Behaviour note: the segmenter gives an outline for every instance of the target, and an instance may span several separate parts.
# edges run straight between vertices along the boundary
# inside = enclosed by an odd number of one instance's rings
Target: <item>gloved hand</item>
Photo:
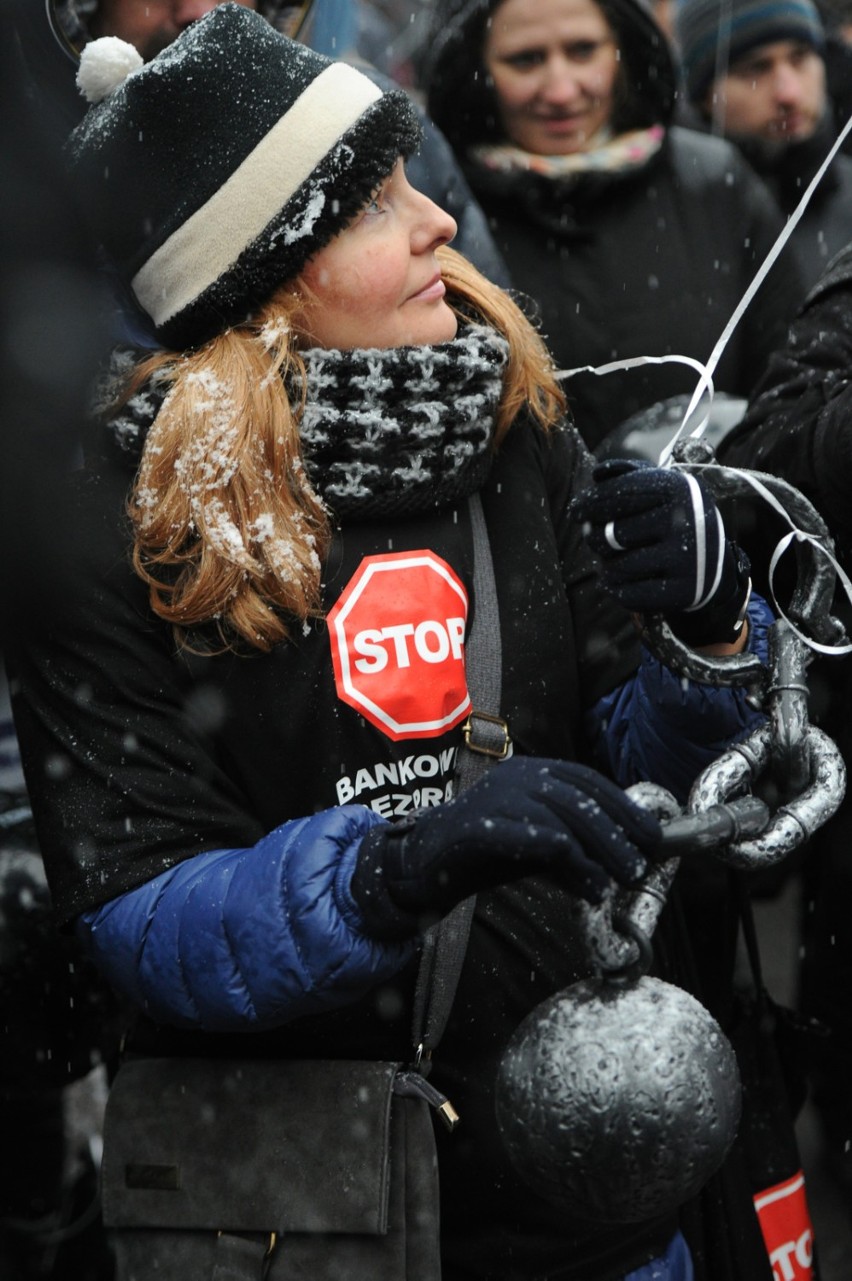
[[[713,498],[695,476],[679,470],[656,467],[643,460],[612,460],[598,464],[593,471],[594,486],[573,502],[573,514],[588,527],[585,531],[590,547],[603,558],[602,586],[631,612],[664,614],[674,633],[690,644],[703,644],[735,640],[739,635],[750,593],[749,562],[744,553],[726,538],[723,521]]]
[[[393,825],[375,827],[362,839],[350,891],[363,915],[363,933],[382,939],[409,937],[422,926],[424,914],[436,918],[473,893],[522,877],[547,872],[578,896],[599,903],[612,877],[626,886],[639,882],[647,869],[645,854],[659,844],[662,830],[655,816],[636,805],[619,787],[587,766],[534,757],[513,757],[496,765],[458,798]]]

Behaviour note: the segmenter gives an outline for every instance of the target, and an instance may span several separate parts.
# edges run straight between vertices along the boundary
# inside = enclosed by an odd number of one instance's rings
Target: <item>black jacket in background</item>
[[[568,369],[642,356],[682,355],[706,362],[733,312],[780,231],[781,220],[767,191],[728,143],[675,127],[669,130],[660,152],[639,173],[590,175],[570,198],[524,174],[525,190],[491,190],[471,171],[471,180],[518,287],[536,302],[545,336],[559,368]],[[658,401],[694,390],[698,375],[685,365],[657,364],[601,376],[590,373],[575,375],[565,386],[578,429],[592,449],[629,415]],[[715,388],[735,396],[747,396],[774,348],[781,343],[802,291],[790,260],[775,266],[730,339],[714,375]]]

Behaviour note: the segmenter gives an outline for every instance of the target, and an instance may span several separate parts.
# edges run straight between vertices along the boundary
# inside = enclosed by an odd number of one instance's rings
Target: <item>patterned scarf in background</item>
[[[660,124],[648,128],[630,131],[615,137],[599,134],[600,144],[590,150],[563,155],[541,155],[527,152],[511,144],[486,144],[470,149],[470,157],[486,169],[506,173],[528,172],[559,180],[582,176],[590,172],[622,172],[644,166],[662,145],[666,130]]]

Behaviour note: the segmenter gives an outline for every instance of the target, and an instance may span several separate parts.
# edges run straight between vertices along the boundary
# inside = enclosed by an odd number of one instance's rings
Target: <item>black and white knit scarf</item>
[[[343,351],[312,349],[302,353],[307,372],[306,405],[300,426],[303,457],[310,483],[336,517],[358,520],[412,515],[462,500],[480,488],[491,466],[491,446],[509,345],[494,329],[478,325],[464,325],[454,341],[428,346]],[[140,458],[147,432],[167,394],[168,386],[148,383],[109,423],[110,436],[122,451]],[[115,356],[110,373],[112,395],[132,364],[125,352]]]

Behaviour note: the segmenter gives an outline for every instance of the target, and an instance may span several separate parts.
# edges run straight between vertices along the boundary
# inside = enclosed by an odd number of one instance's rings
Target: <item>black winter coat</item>
[[[809,498],[828,526],[842,567],[852,569],[852,510],[849,481],[852,464],[852,245],[836,257],[807,298],[790,331],[787,345],[775,352],[741,422],[719,445],[716,456],[724,464],[768,473],[786,480]],[[847,712],[852,695],[852,668],[848,658],[840,662],[832,658],[817,661],[808,682],[817,696],[814,709],[839,742],[848,760],[852,760],[852,716]],[[748,540],[759,591],[767,593],[770,560],[780,538],[788,534],[791,526],[762,502],[741,504],[736,517],[741,537]],[[775,568],[774,588],[781,604],[790,599],[794,585],[795,561],[788,551]],[[820,698],[823,686],[830,686],[834,693]],[[839,613],[845,608],[840,598],[834,603]]]
[[[422,779],[443,789],[461,733],[459,725],[435,738],[392,740],[338,700],[331,677],[328,629],[319,624],[269,653],[176,658],[168,628],[149,614],[146,589],[127,564],[127,531],[120,517],[129,475],[120,462],[82,480],[70,573],[79,589],[79,605],[56,622],[56,634],[17,658],[19,729],[56,906],[64,916],[135,885],[198,849],[250,844],[283,821],[350,799],[393,815],[395,798],[419,804]],[[571,939],[570,898],[543,877],[480,896],[461,984],[435,1076],[465,1116],[465,1133],[442,1154],[445,1251],[473,1255],[484,1276],[488,1261],[498,1276],[562,1274],[583,1281],[618,1278],[635,1263],[661,1254],[676,1225],[674,1215],[608,1230],[574,1221],[531,1196],[507,1168],[494,1123],[490,1081],[507,1038],[533,1004],[579,977],[584,963]],[[481,492],[500,594],[504,710],[519,751],[571,759],[582,754],[584,710],[632,671],[639,654],[630,618],[597,590],[595,564],[567,513],[570,499],[588,482],[589,460],[573,430],[546,438],[526,423],[511,430]],[[392,1006],[384,1011],[380,994],[251,1038],[251,1053],[407,1059],[413,973],[405,973],[383,989]],[[472,549],[465,502],[407,519],[357,521],[335,540],[324,580],[329,601],[337,599],[364,556],[436,548],[472,592]],[[245,1056],[247,1037],[188,1033],[139,1024],[132,1039],[135,1052]],[[407,787],[358,783],[394,761],[406,766]],[[70,843],[63,828],[69,814],[89,815],[88,841]],[[44,752],[60,754],[68,769],[50,770]],[[517,1256],[518,1273],[498,1270],[506,1255]],[[420,772],[416,763],[428,759],[436,768]]]

